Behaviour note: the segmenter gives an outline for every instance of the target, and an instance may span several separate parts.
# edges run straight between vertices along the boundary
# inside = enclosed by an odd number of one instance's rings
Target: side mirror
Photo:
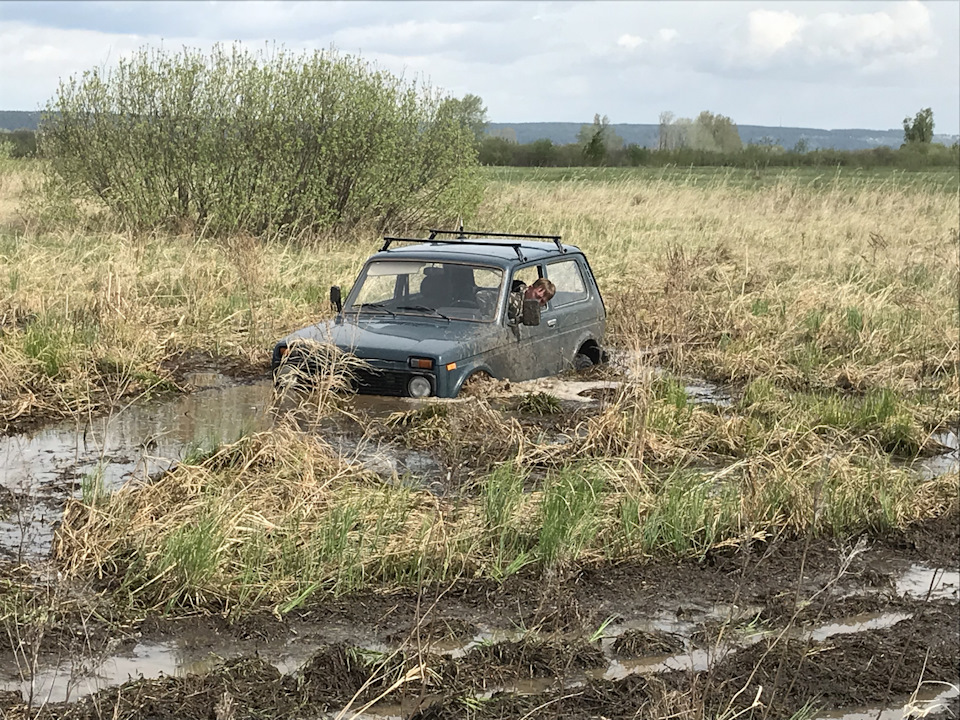
[[[524,299],[522,306],[521,319],[520,317],[521,324],[531,326],[539,326],[541,317],[541,308],[539,300],[533,299]]]
[[[338,313],[342,313],[342,305],[341,290],[339,286],[331,286],[330,291],[330,302],[332,307],[335,307]]]

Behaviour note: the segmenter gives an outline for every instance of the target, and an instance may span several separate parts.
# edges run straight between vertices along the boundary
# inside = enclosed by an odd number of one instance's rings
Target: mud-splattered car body
[[[382,395],[456,397],[466,380],[478,373],[518,381],[558,374],[566,369],[604,360],[601,343],[605,328],[605,310],[598,286],[585,256],[577,247],[561,243],[558,237],[549,242],[508,235],[510,242],[491,242],[468,237],[456,240],[436,240],[433,236],[414,245],[389,246],[395,238],[387,238],[381,251],[368,258],[335,319],[303,328],[282,339],[273,349],[272,365],[276,374],[288,365],[314,372],[305,353],[298,351],[298,341],[329,343],[364,360],[368,367],[357,374],[354,385],[358,392]],[[539,324],[524,324],[525,320],[511,318],[508,312],[510,289],[518,281],[529,282],[543,276],[555,283],[558,292],[541,311]]]

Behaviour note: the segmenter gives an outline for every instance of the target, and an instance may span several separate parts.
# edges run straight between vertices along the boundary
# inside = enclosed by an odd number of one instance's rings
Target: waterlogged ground
[[[289,411],[265,378],[239,381],[207,369],[186,376],[194,392],[166,402],[134,404],[105,417],[82,419],[0,439],[0,556],[6,579],[0,598],[26,586],[36,595],[64,593],[77,608],[70,621],[27,627],[6,622],[7,641],[0,650],[0,718],[66,717],[239,718],[243,717],[512,718],[684,717],[693,708],[706,709],[712,717],[786,718],[810,706],[809,718],[904,718],[911,709],[941,719],[959,713],[960,521],[956,513],[865,543],[775,538],[709,552],[704,562],[649,562],[547,575],[521,571],[501,584],[472,580],[399,592],[353,594],[290,613],[111,621],[85,588],[62,588],[49,557],[55,528],[67,499],[149,479],[196,453],[254,431],[268,430]],[[302,424],[303,431],[320,433],[344,456],[376,472],[386,482],[417,483],[441,496],[457,493],[470,464],[367,432],[370,423],[419,406],[408,400],[358,397],[320,423]],[[565,441],[546,418],[517,400],[549,393],[562,415],[597,412],[626,377],[616,372],[488,387],[482,392],[501,410],[540,427],[548,443]],[[950,451],[921,460],[913,469],[927,477],[957,470],[957,437],[946,432],[936,439]],[[690,378],[685,390],[692,401],[726,407],[732,399],[726,390]]]

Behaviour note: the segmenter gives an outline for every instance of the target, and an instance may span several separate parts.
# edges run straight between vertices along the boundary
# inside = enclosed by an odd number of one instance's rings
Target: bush
[[[482,194],[473,134],[446,110],[440,93],[373,68],[359,59],[331,51],[294,55],[282,50],[269,54],[216,46],[209,55],[187,48],[177,55],[143,49],[111,70],[94,69],[63,83],[47,107],[39,132],[40,149],[66,186],[101,199],[129,227],[146,229],[164,226],[222,234],[237,232],[289,234],[374,223],[380,231],[473,216]]]
[[[35,157],[37,148],[35,133],[27,129],[20,129],[12,131],[0,130],[0,149],[0,158],[4,158],[8,157],[13,159],[30,158]]]

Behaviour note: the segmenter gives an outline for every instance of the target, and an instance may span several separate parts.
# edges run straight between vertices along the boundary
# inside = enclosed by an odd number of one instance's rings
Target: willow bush
[[[218,235],[241,231],[258,235],[326,230],[370,223],[382,231],[473,216],[480,202],[482,191],[473,134],[455,119],[445,96],[427,85],[398,78],[354,57],[331,50],[298,55],[284,50],[251,52],[237,46],[215,46],[209,54],[185,48],[176,54],[144,48],[110,69],[93,69],[63,82],[49,103],[40,130],[40,152],[50,160],[56,179],[78,199],[93,196],[100,199],[127,227],[191,229]]]

